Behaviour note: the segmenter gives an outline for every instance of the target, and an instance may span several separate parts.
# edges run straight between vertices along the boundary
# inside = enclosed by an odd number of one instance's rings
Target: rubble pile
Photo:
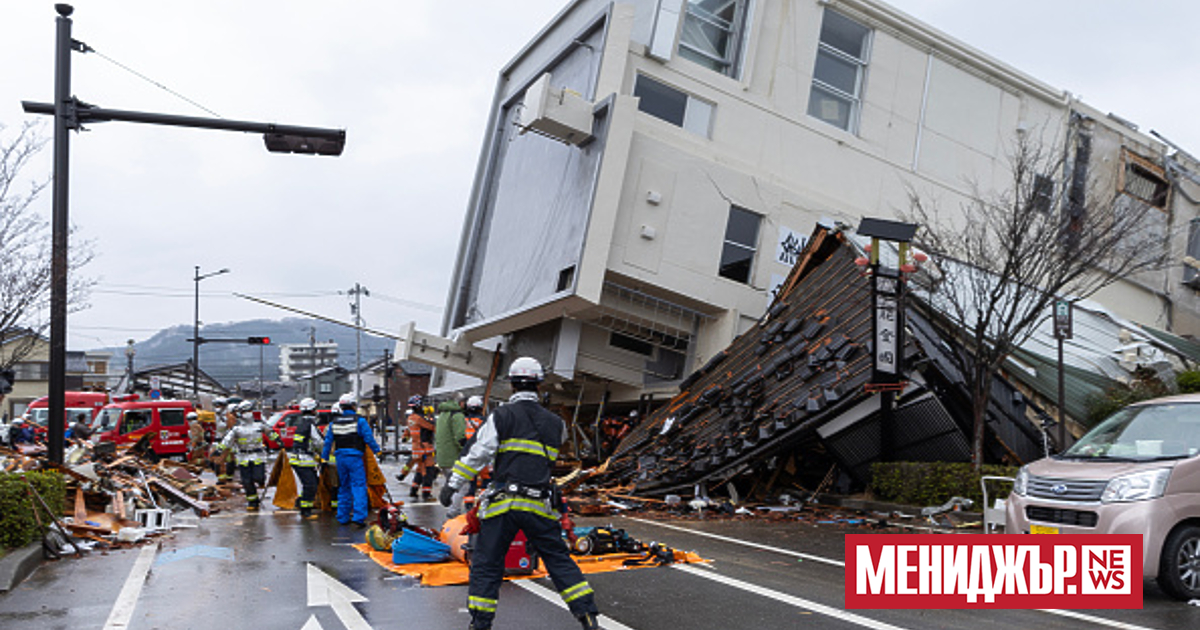
[[[949,356],[956,351],[954,331],[947,332],[934,311],[913,294],[904,304],[903,388],[884,391],[873,384],[874,345],[871,288],[855,260],[861,253],[855,241],[845,231],[818,226],[764,317],[681,383],[680,393],[626,435],[611,458],[584,483],[610,493],[655,497],[692,492],[693,500],[728,491],[736,504],[736,494],[770,502],[782,492],[845,493],[866,487],[871,478],[871,465],[880,461],[970,461],[972,431],[969,395]],[[1010,383],[998,376],[988,413],[984,449],[985,461],[1019,464],[1042,456],[1041,433],[1029,419],[1025,400]],[[896,399],[884,414],[885,394]]]
[[[149,537],[169,532],[172,528],[183,526],[194,518],[205,517],[220,510],[214,503],[232,496],[230,488],[202,479],[203,469],[195,465],[166,460],[151,461],[130,448],[114,448],[111,443],[95,445],[86,442],[69,445],[62,464],[55,464],[46,457],[44,445],[23,446],[16,450],[0,448],[0,472],[15,473],[56,470],[62,474],[66,488],[64,514],[52,516],[64,533],[92,544],[108,546],[136,543]]]

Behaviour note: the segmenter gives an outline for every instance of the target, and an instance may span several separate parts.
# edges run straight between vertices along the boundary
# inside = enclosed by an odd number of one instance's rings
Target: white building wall
[[[808,235],[818,220],[856,226],[863,216],[893,217],[907,206],[910,190],[947,208],[960,207],[974,191],[988,195],[1009,185],[1007,153],[1019,134],[1031,134],[1051,146],[1067,147],[1069,114],[1081,106],[1069,96],[873,0],[812,1],[756,0],[752,5],[744,68],[736,78],[715,73],[676,55],[666,62],[648,55],[658,1],[644,0],[612,5],[592,100],[608,102],[603,156],[591,205],[576,287],[568,299],[516,314],[478,333],[489,337],[562,316],[587,319],[608,281],[690,305],[707,315],[692,346],[692,368],[722,349],[767,308],[770,288],[790,267],[775,256],[782,235]],[[852,134],[806,114],[822,19],[828,6],[873,29],[857,128]],[[576,1],[503,71],[496,104],[511,101],[595,19],[609,10],[606,2]],[[638,112],[633,87],[640,73],[713,106],[707,136]],[[762,215],[752,276],[746,285],[717,274],[730,205]],[[1115,287],[1101,294],[1123,317],[1163,326],[1163,295],[1180,292],[1159,274],[1136,285]],[[574,370],[629,383],[638,360],[610,347],[585,325]],[[1103,121],[1092,152],[1099,165],[1133,135],[1151,157],[1163,153],[1161,143]],[[1170,217],[1177,233],[1196,212],[1191,204]],[[480,177],[493,167],[486,157],[496,138],[486,139]],[[1193,291],[1175,301],[1196,306]],[[473,204],[488,191],[479,184]]]

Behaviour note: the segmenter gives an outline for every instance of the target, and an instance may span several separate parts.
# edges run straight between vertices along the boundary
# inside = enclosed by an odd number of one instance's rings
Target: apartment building
[[[508,357],[535,355],[547,368],[552,391],[564,402],[628,401],[676,392],[680,380],[719,352],[760,318],[816,224],[857,226],[862,217],[894,217],[907,206],[911,191],[958,208],[978,191],[1001,190],[1010,180],[1008,152],[1020,136],[1062,148],[1063,169],[1045,176],[1046,199],[1060,200],[1085,190],[1115,204],[1146,204],[1155,209],[1147,227],[1160,233],[1173,264],[1165,270],[1128,279],[1094,297],[1121,317],[1186,336],[1200,332],[1199,278],[1185,257],[1199,258],[1196,162],[1187,153],[1114,114],[1097,109],[880,2],[868,0],[574,0],[500,71],[452,278],[442,332],[491,349],[502,343]],[[461,375],[437,374],[435,391],[472,385]],[[1046,211],[1067,212],[1064,202],[1054,201]]]
[[[315,371],[338,365],[338,344],[334,342],[322,342],[306,344],[283,344],[279,345],[280,380],[287,382],[293,382],[310,375]]]

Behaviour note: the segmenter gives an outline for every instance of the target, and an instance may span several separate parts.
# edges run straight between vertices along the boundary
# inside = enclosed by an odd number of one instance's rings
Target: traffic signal
[[[263,135],[266,148],[271,152],[317,155],[338,156],[342,153],[345,142],[345,131],[334,137],[319,137],[281,134],[282,133],[267,133]]]
[[[0,370],[0,395],[11,393],[13,389],[13,385],[15,382],[15,371],[11,369],[7,369],[5,370]]]
[[[247,337],[247,343],[253,345],[270,345],[270,337]]]
[[[373,387],[372,401],[378,403],[382,399],[382,395],[380,390],[380,386],[376,383]]]

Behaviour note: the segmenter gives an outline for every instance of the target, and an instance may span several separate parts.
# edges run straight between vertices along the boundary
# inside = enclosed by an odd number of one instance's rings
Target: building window
[[[654,348],[653,344],[631,336],[616,332],[611,332],[609,342],[611,346],[639,354],[648,357],[652,357]]]
[[[1125,166],[1122,179],[1122,188],[1123,192],[1156,208],[1165,209],[1170,188],[1163,169],[1151,161],[1128,151],[1123,151]]]
[[[678,49],[680,56],[722,74],[734,77],[738,75],[747,11],[748,0],[688,0]]]
[[[1032,209],[1042,213],[1047,213],[1052,209],[1054,202],[1055,183],[1051,177],[1044,175],[1036,175],[1031,193],[1031,199]]]
[[[845,130],[854,133],[859,114],[863,82],[869,51],[871,30],[837,12],[827,8],[824,12],[808,110],[809,115]]]
[[[318,388],[319,393],[324,394],[328,394],[332,392],[332,385],[329,383],[319,383]]]
[[[727,224],[720,262],[719,271],[720,276],[743,283],[749,283],[756,249],[761,216],[737,207],[731,207]]]
[[[704,137],[709,137],[713,105],[695,97],[643,75],[638,75],[635,82],[634,95],[639,98],[638,110]]]

